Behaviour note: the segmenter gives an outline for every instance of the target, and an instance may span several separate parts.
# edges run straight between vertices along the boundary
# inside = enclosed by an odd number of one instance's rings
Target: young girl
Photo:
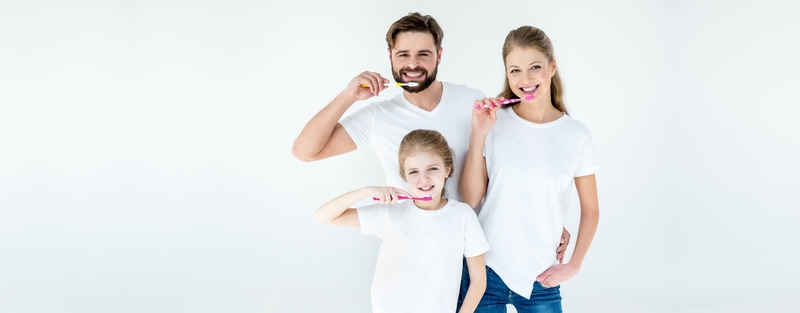
[[[475,102],[469,150],[460,182],[463,200],[474,208],[485,197],[479,219],[492,250],[486,254],[487,274],[487,288],[476,312],[505,312],[506,303],[514,305],[518,312],[561,312],[561,300],[559,284],[573,277],[579,270],[596,231],[599,214],[595,177],[598,167],[589,130],[581,123],[569,117],[563,102],[563,91],[551,42],[544,32],[531,26],[523,26],[509,33],[502,48],[506,74],[505,86],[498,99],[486,98]],[[572,188],[577,188],[581,208],[580,223],[576,245],[570,261],[564,264],[557,263],[555,250],[558,245]],[[506,105],[499,102],[505,99],[524,99],[516,104]],[[465,285],[469,285],[468,278],[464,277]]]
[[[442,134],[432,130],[414,130],[403,138],[398,152],[400,175],[412,189],[412,193],[393,187],[365,187],[342,195],[321,206],[315,216],[324,223],[341,226],[361,227],[362,233],[374,235],[382,239],[372,285],[372,312],[455,312],[461,278],[462,260],[466,256],[470,281],[474,283],[465,291],[466,297],[459,312],[473,312],[484,292],[486,279],[483,255],[489,248],[474,211],[466,204],[445,198],[444,189],[446,179],[453,173],[453,155]],[[380,203],[354,209],[349,207],[362,199],[373,197]],[[429,195],[430,200],[398,201],[400,196],[423,198]]]

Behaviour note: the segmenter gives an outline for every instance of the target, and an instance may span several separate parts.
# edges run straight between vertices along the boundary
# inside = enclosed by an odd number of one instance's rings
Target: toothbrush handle
[[[410,198],[404,195],[398,195],[398,200],[405,200],[409,199],[416,200],[420,200],[417,198]],[[374,202],[375,201],[379,201],[381,199],[377,197],[373,197]]]
[[[519,102],[522,100],[520,99],[505,99],[507,100],[500,101],[499,100],[498,105],[504,105]],[[489,106],[484,104],[483,106],[478,105],[474,108],[478,109],[483,108],[488,108]]]
[[[430,201],[433,199],[432,198],[428,196],[424,197],[410,197],[403,195],[398,195],[398,200],[411,200],[426,201]],[[379,201],[380,199],[381,198],[373,197],[374,202],[375,201]]]
[[[520,102],[522,100],[520,99],[507,99],[499,102],[500,105],[504,105],[512,103]]]

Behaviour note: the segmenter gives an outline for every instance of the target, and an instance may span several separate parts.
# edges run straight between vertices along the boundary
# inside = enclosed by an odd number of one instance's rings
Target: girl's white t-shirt
[[[473,257],[485,253],[489,247],[474,211],[467,204],[450,199],[443,208],[435,211],[422,210],[411,201],[406,201],[396,204],[378,204],[357,208],[360,225],[362,233],[376,236],[382,239],[371,289],[371,295],[373,312],[455,312],[459,291],[462,271],[463,257]]]
[[[526,298],[530,296],[536,277],[557,262],[556,255],[574,183],[574,178],[597,173],[598,167],[589,128],[565,114],[557,120],[542,124],[531,123],[518,116],[511,107],[497,110],[497,121],[488,135],[485,143],[484,152],[489,180],[487,191],[479,218],[487,239],[493,249],[485,254],[485,263],[497,273],[511,290]]]

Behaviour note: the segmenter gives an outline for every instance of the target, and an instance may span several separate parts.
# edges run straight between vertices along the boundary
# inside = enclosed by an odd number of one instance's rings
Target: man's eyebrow
[[[409,50],[398,50],[393,54],[405,53],[409,53]],[[423,49],[425,50],[418,50],[418,52],[424,52],[432,54],[434,53],[432,51],[428,49]]]

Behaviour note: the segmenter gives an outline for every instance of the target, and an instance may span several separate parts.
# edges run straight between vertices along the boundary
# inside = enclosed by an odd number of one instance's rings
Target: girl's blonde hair
[[[404,163],[409,156],[419,152],[432,154],[442,158],[445,169],[449,171],[445,179],[445,184],[448,178],[453,174],[454,168],[454,160],[453,153],[443,135],[437,131],[425,129],[418,129],[410,132],[402,139],[398,153],[399,167],[399,173],[403,180],[407,182],[405,171]],[[444,197],[445,193],[445,188],[443,188],[441,196]]]
[[[532,26],[523,26],[509,32],[505,40],[502,51],[504,66],[506,58],[514,48],[534,48],[544,54],[551,63],[555,60],[553,46],[551,41],[544,31]],[[550,86],[550,94],[552,105],[560,111],[569,114],[564,102],[564,88],[558,70],[555,74],[552,78]],[[514,94],[506,78],[504,81],[503,91],[497,96],[507,99],[515,99],[519,97]]]

